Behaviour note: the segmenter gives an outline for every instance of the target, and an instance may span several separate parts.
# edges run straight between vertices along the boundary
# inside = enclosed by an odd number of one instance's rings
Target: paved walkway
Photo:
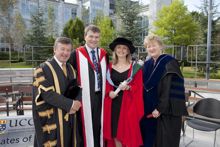
[[[214,132],[206,132],[195,130],[195,137],[194,142],[193,142],[187,147],[213,147],[214,139]],[[188,127],[186,129],[186,136],[182,137],[181,136],[180,147],[185,147],[186,144],[192,139],[192,135],[193,133],[192,128]],[[220,130],[217,131],[216,146],[214,147],[220,147]]]

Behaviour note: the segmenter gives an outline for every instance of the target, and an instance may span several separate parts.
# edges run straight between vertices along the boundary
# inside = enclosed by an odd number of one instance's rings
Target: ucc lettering
[[[33,119],[29,119],[23,118],[25,119],[14,119],[9,121],[9,127],[17,127],[22,126],[20,127],[27,126],[33,126],[34,124],[33,123]]]

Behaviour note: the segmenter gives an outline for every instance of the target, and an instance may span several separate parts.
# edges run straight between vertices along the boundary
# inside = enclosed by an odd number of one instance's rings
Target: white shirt
[[[63,63],[59,61],[56,57],[55,55],[54,57],[55,61],[57,62],[61,69],[62,69],[62,65]]]
[[[86,43],[85,46],[87,50],[90,57],[90,60],[93,61],[92,56],[92,55],[91,51],[94,50],[95,52],[96,59],[98,62],[98,58],[97,54],[98,56],[97,51],[98,49],[97,48],[93,49],[92,49],[89,47],[88,46]],[[96,71],[94,69],[95,81],[95,91],[99,91],[98,87],[98,83]]]
[[[87,50],[89,54],[91,61],[94,61],[92,59],[92,55],[91,51],[94,50],[95,51],[95,55],[98,62],[98,58],[97,54],[98,56],[97,52],[97,48],[93,49],[92,49],[85,44]]]

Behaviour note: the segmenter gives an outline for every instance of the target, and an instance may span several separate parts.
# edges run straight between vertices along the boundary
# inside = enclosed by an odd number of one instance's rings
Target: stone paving
[[[194,142],[193,142],[187,147],[213,147],[214,141],[214,132],[206,132],[195,130],[195,137]],[[186,127],[186,135],[181,137],[180,146],[181,147],[185,147],[185,145],[189,143],[189,142],[192,138],[192,134],[193,134],[192,128],[188,127]],[[220,147],[220,130],[217,131],[216,143],[215,147]]]

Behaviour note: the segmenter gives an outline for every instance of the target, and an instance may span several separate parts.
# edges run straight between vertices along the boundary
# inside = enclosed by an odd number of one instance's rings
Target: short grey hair
[[[66,45],[70,44],[72,47],[72,40],[70,38],[64,37],[59,37],[55,40],[54,47],[55,48],[56,48],[58,43],[64,44],[68,44]]]

